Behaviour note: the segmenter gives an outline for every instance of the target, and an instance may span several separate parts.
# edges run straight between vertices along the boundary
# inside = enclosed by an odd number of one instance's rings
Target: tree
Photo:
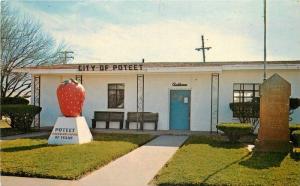
[[[49,64],[59,63],[60,61],[58,53],[62,51],[64,47],[63,44],[57,46],[53,38],[52,38],[42,30],[42,25],[29,18],[21,18],[16,12],[10,9],[7,3],[1,1],[1,73],[1,97],[15,97],[19,96],[26,97],[30,97],[31,78],[29,74],[25,73],[19,73],[13,72],[13,69],[18,68]]]
[[[253,126],[252,132],[256,129],[259,123],[260,102],[260,100],[259,98],[255,98],[251,100],[253,101],[248,102],[244,102],[232,103],[229,104],[230,109],[233,111],[233,117],[235,117],[239,119],[241,123],[251,123]]]

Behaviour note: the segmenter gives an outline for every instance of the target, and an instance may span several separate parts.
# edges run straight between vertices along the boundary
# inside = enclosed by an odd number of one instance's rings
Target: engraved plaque
[[[256,142],[256,149],[259,151],[289,151],[289,98],[291,94],[291,87],[290,83],[277,74],[275,74],[261,84],[260,93],[260,126],[258,134],[258,138]]]

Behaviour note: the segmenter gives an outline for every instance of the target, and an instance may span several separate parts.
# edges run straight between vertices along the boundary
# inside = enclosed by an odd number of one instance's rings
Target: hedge
[[[222,123],[217,125],[217,129],[223,131],[228,138],[230,142],[237,142],[240,138],[240,137],[251,133],[252,127],[253,127],[252,124],[248,123]]]
[[[295,144],[297,144],[295,137],[292,135],[293,132],[297,130],[300,130],[300,124],[290,124],[289,127],[290,136],[290,140]],[[300,143],[298,143],[299,144],[300,146]]]
[[[41,109],[41,107],[32,105],[2,105],[2,114],[9,117],[11,120],[11,127],[13,128],[15,127],[26,132],[29,130],[34,118],[36,114],[40,113]]]
[[[300,130],[300,124],[290,124],[289,127],[290,133],[291,133],[296,130]]]
[[[6,105],[17,104],[21,104],[28,105],[29,103],[30,102],[26,99],[22,97],[1,97],[0,99],[1,105]]]
[[[259,118],[260,110],[260,97],[254,97],[252,101],[248,102],[241,102],[233,103],[229,103],[229,107],[233,113],[233,117],[235,117],[239,118],[242,123],[247,123],[242,121],[250,121],[250,118]],[[300,107],[300,99],[298,98],[290,98],[289,101],[289,106],[290,114],[292,114],[294,110]]]
[[[296,130],[292,132],[292,134],[294,141],[292,142],[294,142],[296,146],[300,146],[300,130]]]
[[[294,110],[298,108],[299,106],[300,108],[300,99],[298,98],[290,98],[290,110]]]

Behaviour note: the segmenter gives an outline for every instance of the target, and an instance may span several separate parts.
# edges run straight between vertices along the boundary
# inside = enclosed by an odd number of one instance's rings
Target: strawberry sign
[[[85,90],[83,86],[80,83],[73,79],[71,79],[65,81],[61,83],[57,89],[57,96],[61,112],[66,117],[75,117],[80,116],[80,114],[82,110],[83,104],[85,97]]]

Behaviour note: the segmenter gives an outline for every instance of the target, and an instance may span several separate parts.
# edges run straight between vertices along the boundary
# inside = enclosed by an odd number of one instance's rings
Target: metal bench
[[[117,112],[99,111],[95,111],[94,114],[94,119],[92,119],[92,128],[96,128],[96,122],[99,121],[105,121],[106,123],[106,129],[109,129],[109,123],[112,122],[118,122],[120,123],[120,127],[118,128],[122,129],[123,127],[124,116],[124,112]]]
[[[159,114],[158,113],[148,112],[128,112],[127,115],[126,125],[126,129],[129,129],[129,126],[130,122],[140,122],[141,124],[140,129],[143,130],[144,126],[144,122],[153,122],[155,124],[154,129],[157,130],[158,118]]]

